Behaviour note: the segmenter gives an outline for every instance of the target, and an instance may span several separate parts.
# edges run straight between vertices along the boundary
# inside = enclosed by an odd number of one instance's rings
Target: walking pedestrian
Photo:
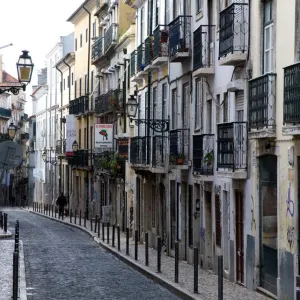
[[[66,196],[65,198],[63,191],[60,196],[57,198],[56,205],[59,206],[59,218],[61,215],[63,219],[64,212],[64,208],[67,204],[67,201]]]

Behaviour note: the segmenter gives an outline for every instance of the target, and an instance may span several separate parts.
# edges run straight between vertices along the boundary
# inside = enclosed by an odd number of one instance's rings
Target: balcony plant
[[[99,160],[99,167],[109,172],[112,178],[116,178],[118,175],[119,171],[121,168],[121,163],[119,159],[119,155],[120,154],[116,153],[112,156],[108,156],[104,157]]]
[[[180,152],[179,154],[178,152],[177,159],[177,165],[183,165],[185,156],[184,157],[184,153]]]
[[[214,159],[214,154],[212,149],[211,151],[207,152],[204,157],[204,163],[208,166],[212,166]]]

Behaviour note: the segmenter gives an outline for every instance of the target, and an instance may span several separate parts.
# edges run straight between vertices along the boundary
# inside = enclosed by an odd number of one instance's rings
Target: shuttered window
[[[243,121],[244,105],[244,92],[242,91],[238,91],[240,92],[236,92],[236,121],[240,121],[239,122]]]
[[[221,246],[222,235],[221,220],[221,206],[220,197],[219,195],[215,195],[215,219],[216,225],[215,223],[216,231],[216,246],[217,244],[220,248]]]

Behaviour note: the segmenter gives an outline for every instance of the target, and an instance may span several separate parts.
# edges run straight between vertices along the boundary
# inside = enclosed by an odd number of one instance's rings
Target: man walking
[[[64,214],[64,208],[67,204],[67,201],[66,196],[65,198],[63,191],[60,196],[58,198],[56,202],[56,205],[59,206],[59,218],[61,215],[63,220]]]

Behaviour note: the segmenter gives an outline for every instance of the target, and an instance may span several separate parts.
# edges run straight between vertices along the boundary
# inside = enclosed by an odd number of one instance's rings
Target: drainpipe
[[[127,124],[126,107],[126,72],[127,74],[126,65],[127,61],[124,57],[124,70],[123,87],[123,102],[124,118],[124,128],[123,133],[126,133],[127,129]],[[126,53],[124,52],[125,56],[127,54],[127,50],[126,48]]]
[[[86,9],[85,4],[83,4],[82,7],[88,14],[89,16],[89,27],[88,31],[89,35],[88,40],[88,52],[87,79],[87,89],[86,87],[87,93],[87,100],[89,104],[89,92],[90,86],[89,88],[90,76],[90,66],[91,46],[91,13],[90,11]],[[85,212],[87,220],[89,217],[89,172],[87,169],[86,174],[86,190],[87,188],[86,195],[86,210]],[[89,114],[88,112],[87,121],[87,126],[86,133],[87,131],[86,137],[87,151],[87,155],[89,155]]]
[[[60,134],[61,148],[61,152],[62,150],[62,117],[63,117],[62,115],[63,97],[63,86],[62,88],[63,82],[63,72],[56,66],[57,71],[60,72],[61,76],[61,90],[60,88],[61,96],[61,105],[60,122]],[[59,193],[63,192],[62,191],[62,157],[60,157],[59,172]],[[55,181],[56,183],[56,180]]]

